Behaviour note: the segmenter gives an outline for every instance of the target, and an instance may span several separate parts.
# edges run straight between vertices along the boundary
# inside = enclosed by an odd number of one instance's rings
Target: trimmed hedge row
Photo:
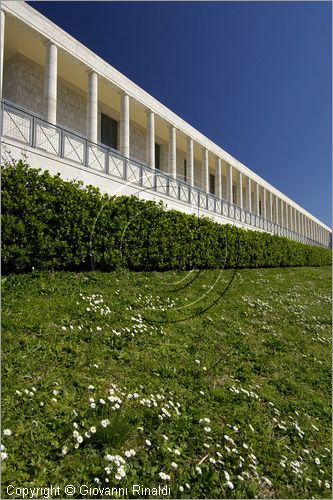
[[[59,175],[53,177],[47,172],[30,168],[23,160],[16,163],[5,163],[2,168],[2,274],[28,272],[32,269],[111,270],[123,266],[136,270],[158,270],[200,268],[219,268],[225,263],[227,267],[321,266],[331,264],[331,250],[302,244],[285,238],[264,233],[239,229],[231,225],[220,225],[206,218],[200,218],[173,210],[164,211],[162,204],[141,200],[135,197],[101,195],[98,189],[91,186],[85,187],[78,181],[64,182]]]

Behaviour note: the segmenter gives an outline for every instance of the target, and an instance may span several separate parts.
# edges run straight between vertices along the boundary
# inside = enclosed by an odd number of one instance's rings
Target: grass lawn
[[[13,488],[60,487],[49,496],[67,498],[154,497],[191,498],[331,498],[331,267],[317,268],[291,268],[224,271],[145,273],[128,272],[39,273],[3,278],[2,287],[2,498],[13,498]],[[67,496],[64,488],[68,483],[75,487],[75,495]],[[152,491],[133,491],[132,485],[140,485]],[[156,492],[159,485],[170,489]],[[35,491],[34,497],[42,497],[42,492]]]

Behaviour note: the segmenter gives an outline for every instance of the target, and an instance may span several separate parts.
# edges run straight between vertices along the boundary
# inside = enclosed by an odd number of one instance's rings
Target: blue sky
[[[332,97],[331,2],[295,2],[28,2],[33,6],[112,65],[225,150],[325,223],[331,226],[332,112]]]

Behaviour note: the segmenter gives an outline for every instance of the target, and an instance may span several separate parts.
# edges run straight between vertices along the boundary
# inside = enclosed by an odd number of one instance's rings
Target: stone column
[[[174,178],[176,178],[177,169],[176,168],[176,129],[173,125],[169,125],[169,134],[168,155],[168,171],[170,175]]]
[[[0,8],[0,101],[2,98],[3,76],[3,71],[4,51],[4,41],[5,21],[5,15],[4,11]]]
[[[241,208],[243,208],[243,199],[242,180],[242,172],[238,171],[237,176],[237,205]]]
[[[306,235],[304,233],[304,214],[301,214],[301,228],[302,236]]]
[[[263,188],[263,192],[262,207],[262,215],[264,219],[267,219],[266,201],[266,190],[267,189]]]
[[[260,215],[260,187],[258,183],[256,183],[256,214],[259,215]]]
[[[129,106],[129,95],[125,93],[122,93],[121,96],[120,122],[120,151],[125,157],[129,157],[130,153],[130,129]]]
[[[209,173],[208,156],[208,152],[207,148],[203,147],[202,150],[202,188],[204,192],[209,193]]]
[[[275,200],[275,222],[278,224],[280,224],[279,217],[279,199],[276,195]]]
[[[155,168],[155,116],[153,111],[147,109],[147,118],[146,141],[146,162],[149,167]]]
[[[268,197],[269,203],[268,201],[269,209],[269,216],[268,216],[270,221],[273,222],[273,203],[272,194],[273,193],[269,192],[269,199]]]
[[[285,227],[284,220],[284,203],[281,199],[280,201],[280,214],[281,226],[284,227]]]
[[[289,218],[289,206],[286,201],[285,204],[285,227],[288,229],[290,229]]]
[[[246,207],[248,211],[252,212],[252,206],[251,189],[251,180],[248,176],[246,183]]]
[[[88,71],[88,81],[87,104],[87,127],[86,125],[87,133],[87,137],[92,143],[97,143],[98,114],[98,77],[97,73],[93,71]]]
[[[234,203],[233,196],[233,176],[232,174],[233,170],[232,166],[228,164],[227,167],[227,200],[231,203],[233,204]]]
[[[193,146],[193,142],[192,138],[188,137],[187,140],[187,181],[190,186],[194,186],[194,161]]]
[[[44,85],[44,116],[46,121],[52,124],[56,125],[57,111],[57,46],[49,40],[46,44],[45,76]]]
[[[222,187],[222,183],[221,158],[217,157],[216,156],[215,163],[215,194],[217,198],[221,199],[222,197],[223,192]]]

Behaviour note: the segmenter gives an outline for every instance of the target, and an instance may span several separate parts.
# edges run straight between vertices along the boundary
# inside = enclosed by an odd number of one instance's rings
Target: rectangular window
[[[260,199],[259,201],[259,214],[261,217],[262,213],[262,204]]]
[[[187,182],[187,161],[188,160],[184,159],[184,166],[183,179],[181,179],[185,182]]]
[[[236,190],[236,186],[234,185],[232,186],[233,198],[233,203],[236,204],[237,198],[236,193],[237,195]]]
[[[118,140],[118,122],[114,120],[105,114],[101,113],[101,143],[114,149],[117,149],[118,143],[117,138]]]
[[[155,167],[156,169],[160,169],[160,149],[161,149],[159,144],[155,143]]]
[[[215,194],[215,175],[211,174],[209,174],[209,191],[211,194]]]

